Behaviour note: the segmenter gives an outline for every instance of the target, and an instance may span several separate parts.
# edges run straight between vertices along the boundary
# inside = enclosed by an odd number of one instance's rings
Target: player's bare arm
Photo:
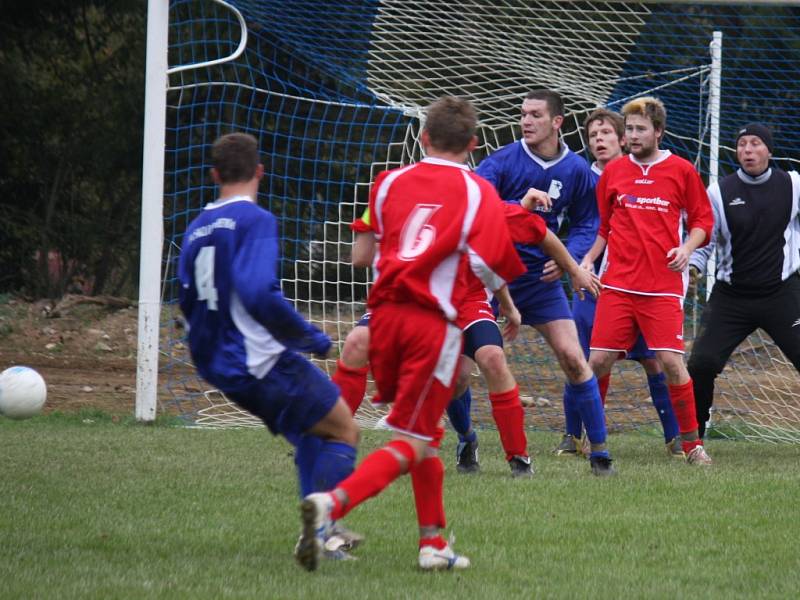
[[[500,313],[506,318],[506,322],[503,333],[504,339],[511,341],[516,338],[521,326],[521,316],[512,299],[507,286],[505,285],[501,288],[493,292],[499,303]]]
[[[607,245],[607,240],[598,234],[592,246],[580,263],[581,268],[590,272],[594,272],[594,263],[603,253]]]
[[[377,244],[375,236],[372,232],[355,233],[355,236],[351,259],[354,267],[366,267],[371,266],[374,258]]]
[[[572,257],[566,247],[552,231],[548,230],[543,241],[540,243],[540,247],[544,253],[552,257],[553,261],[559,266],[559,269],[569,274],[573,288],[580,298],[584,299],[583,290],[587,291],[595,297],[599,294],[601,288],[599,279],[594,273],[581,268],[578,264]]]
[[[691,254],[706,240],[706,232],[701,228],[692,228],[689,235],[684,243],[680,246],[669,250],[666,256],[668,259],[672,259],[667,265],[670,270],[678,272],[684,271],[688,265]]]
[[[552,200],[545,191],[534,188],[529,188],[529,189],[520,201],[521,206],[529,211],[536,211],[549,212],[552,208]]]

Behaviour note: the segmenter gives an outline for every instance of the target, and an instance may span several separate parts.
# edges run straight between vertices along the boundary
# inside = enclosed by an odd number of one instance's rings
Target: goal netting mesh
[[[779,166],[794,168],[800,143],[800,11],[798,7],[614,2],[448,1],[267,1],[173,0],[170,4],[170,25],[165,190],[165,235],[160,384],[160,409],[202,426],[259,425],[196,376],[187,351],[177,301],[176,263],[182,233],[201,207],[214,199],[215,190],[207,174],[209,146],[218,135],[242,130],[258,137],[266,172],[258,200],[282,222],[282,287],[299,311],[341,343],[364,311],[370,273],[349,266],[352,237],[348,225],[366,206],[370,182],[379,171],[420,159],[418,136],[424,106],[442,94],[470,97],[479,110],[481,145],[472,157],[473,165],[500,146],[516,139],[520,99],[533,87],[549,87],[563,94],[568,112],[563,130],[565,142],[576,152],[586,153],[582,120],[596,106],[620,107],[627,99],[648,93],[661,97],[670,112],[665,147],[693,161],[707,181],[710,143],[709,84],[712,33],[723,32],[720,128],[720,175],[734,170],[732,147],[735,129],[745,120],[760,120],[773,126]],[[759,330],[736,351],[718,383],[711,431],[722,436],[800,442],[800,377],[767,336]],[[526,328],[521,338],[507,347],[509,363],[529,404],[526,416],[528,427],[559,430],[563,427],[562,400],[564,378],[552,354],[535,330]],[[606,413],[611,430],[655,428],[658,422],[641,367],[626,360],[614,367]],[[706,296],[704,285],[687,299],[686,335],[689,349]],[[479,423],[491,424],[482,378],[473,377],[474,416]],[[365,401],[361,419],[371,423],[382,414]],[[318,364],[332,373],[336,356]]]

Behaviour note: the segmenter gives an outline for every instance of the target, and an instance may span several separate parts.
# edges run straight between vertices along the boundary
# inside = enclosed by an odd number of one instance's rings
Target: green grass
[[[585,460],[552,458],[547,452],[556,441],[554,434],[532,433],[538,474],[530,481],[512,481],[502,460],[494,431],[481,431],[482,474],[475,477],[457,476],[452,468],[453,440],[449,435],[444,450],[447,467],[446,504],[451,527],[458,535],[457,549],[471,557],[474,568],[462,573],[422,573],[416,570],[416,521],[407,477],[349,515],[348,525],[368,536],[356,562],[324,563],[318,573],[305,573],[293,562],[292,549],[300,527],[290,446],[262,430],[214,431],[177,428],[171,420],[145,427],[98,413],[41,417],[22,422],[0,421],[0,598],[565,598],[794,597],[800,587],[800,447],[718,441],[708,444],[717,465],[708,471],[669,461],[658,438],[632,433],[610,437],[620,475],[603,481],[592,477]],[[385,433],[366,432],[360,456],[386,439]]]

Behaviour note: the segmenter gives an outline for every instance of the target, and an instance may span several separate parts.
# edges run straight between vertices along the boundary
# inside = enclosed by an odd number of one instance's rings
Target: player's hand
[[[584,270],[590,273],[594,273],[594,261],[589,260],[585,256],[584,259],[580,262],[579,267]]]
[[[542,274],[540,280],[547,283],[559,280],[562,276],[564,272],[562,268],[553,260],[550,260],[545,263]]]
[[[319,359],[326,359],[332,347],[332,342],[329,336],[321,332],[319,332],[315,340],[315,346],[312,352],[312,356]]]
[[[529,188],[529,189],[520,201],[520,203],[526,210],[531,211],[550,212],[552,208],[552,201],[546,192],[533,188]]]
[[[672,259],[667,265],[670,270],[677,272],[681,272],[685,270],[688,265],[691,253],[683,246],[670,249],[666,256],[668,259]]]
[[[506,322],[503,331],[503,338],[508,341],[513,341],[519,333],[521,325],[521,316],[516,306],[512,306],[512,311],[507,311],[500,307],[500,314],[505,317]]]
[[[582,301],[584,298],[584,290],[593,296],[592,297],[597,298],[602,288],[599,278],[594,273],[581,268],[578,273],[572,278],[572,283],[573,289]]]

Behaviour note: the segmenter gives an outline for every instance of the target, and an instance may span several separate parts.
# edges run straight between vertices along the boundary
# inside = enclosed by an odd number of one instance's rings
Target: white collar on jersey
[[[456,167],[463,170],[469,171],[470,169],[468,165],[444,159],[433,157],[425,157],[419,162],[443,166]]]
[[[772,170],[770,166],[764,173],[754,177],[746,173],[743,169],[739,168],[736,172],[741,181],[747,184],[752,185],[759,185],[769,180],[771,176]]]
[[[591,165],[590,167],[593,172],[598,175],[602,175],[603,170],[599,165],[597,161],[594,161]]]
[[[238,195],[230,198],[224,199],[219,199],[206,205],[203,210],[210,210],[218,208],[229,204],[235,202],[245,201],[254,202],[253,198],[249,196],[242,195]]]
[[[555,165],[565,158],[569,152],[569,148],[559,140],[559,144],[561,148],[560,153],[554,158],[550,160],[544,160],[533,152],[524,141],[524,139],[520,139],[519,142],[522,146],[524,152],[542,168],[545,169],[549,168]]]
[[[636,160],[632,154],[628,154],[630,161],[639,166],[646,171],[653,166],[660,163],[664,161],[670,157],[672,153],[668,150],[659,150],[659,157],[653,161],[645,163]]]

